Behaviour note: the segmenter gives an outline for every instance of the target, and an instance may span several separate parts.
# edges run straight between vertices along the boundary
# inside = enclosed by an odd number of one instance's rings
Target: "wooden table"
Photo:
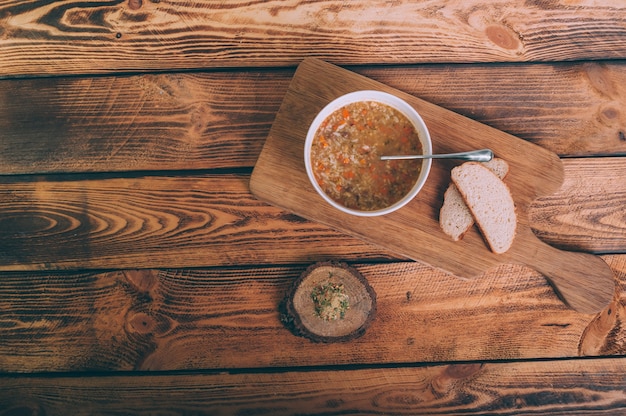
[[[132,0],[111,2],[27,1],[0,3],[0,414],[58,415],[77,414],[617,414],[626,412],[626,36],[626,5],[622,0],[484,1],[224,1]],[[559,192],[534,201],[529,214],[534,232],[543,240],[559,248],[599,254],[616,273],[614,301],[598,314],[580,314],[563,305],[543,276],[530,268],[505,263],[471,279],[417,262],[258,200],[249,190],[249,179],[298,63],[314,56],[544,147],[562,157],[566,178]],[[281,322],[278,307],[292,281],[309,265],[322,260],[346,261],[365,275],[377,294],[377,315],[364,336],[346,343],[316,344],[292,334]]]

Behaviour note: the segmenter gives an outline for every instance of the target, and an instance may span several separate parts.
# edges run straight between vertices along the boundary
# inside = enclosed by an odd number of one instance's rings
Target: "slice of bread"
[[[474,219],[470,211],[454,183],[451,183],[446,191],[444,195],[444,201],[440,211],[439,220],[441,229],[455,241],[461,240],[474,223]],[[505,160],[498,158],[494,158],[490,161],[482,164],[496,174],[501,180],[508,174],[509,166]]]
[[[486,167],[494,173],[501,179],[504,179],[507,175],[509,171],[509,166],[507,162],[503,159],[498,158],[494,158],[489,161],[481,163],[481,164]]]
[[[463,198],[483,236],[492,251],[499,254],[506,252],[512,245],[517,226],[517,220],[514,202],[508,187],[498,176],[486,167],[477,162],[468,162],[452,169],[451,178]]]

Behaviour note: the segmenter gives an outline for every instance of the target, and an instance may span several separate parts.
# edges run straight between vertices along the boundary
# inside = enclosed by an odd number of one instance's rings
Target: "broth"
[[[361,101],[346,105],[330,114],[319,127],[312,142],[311,153],[311,165],[316,181],[325,193],[336,202],[348,208],[364,211],[373,211],[389,207],[404,197],[413,187],[419,176],[422,164],[422,160],[404,160],[380,161],[380,155],[419,154],[423,152],[418,133],[409,119],[397,110],[387,105],[374,101]]]

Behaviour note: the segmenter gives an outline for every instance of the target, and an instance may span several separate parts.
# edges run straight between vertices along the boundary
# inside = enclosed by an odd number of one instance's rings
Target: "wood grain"
[[[175,74],[73,79],[43,79],[0,82],[0,98],[2,139],[0,146],[3,173],[65,172],[200,169],[252,166],[258,155],[255,151],[272,122],[282,98],[276,91],[289,81],[285,71],[276,70],[269,78],[261,71],[209,74]]]
[[[626,233],[626,224],[624,212],[626,197],[626,172],[618,168],[623,162],[623,158],[604,158],[597,160],[601,163],[589,170],[590,165],[584,163],[584,159],[568,159],[565,165],[565,183],[557,193],[537,199],[530,210],[530,221],[536,234],[543,240],[553,245],[564,249],[595,252],[611,251],[623,244]],[[582,229],[593,230],[594,235],[604,235],[601,248],[595,240],[584,237]],[[581,181],[580,177],[589,176],[590,181]],[[604,197],[597,198],[603,193]],[[588,196],[582,198],[583,193]],[[610,193],[604,193],[610,189]]]
[[[307,262],[327,256],[331,258],[358,258],[377,260],[388,259],[391,255],[356,239],[349,239],[337,232],[261,202],[251,195],[248,188],[249,175],[191,175],[176,177],[125,177],[119,178],[51,181],[29,176],[25,182],[9,182],[2,185],[0,207],[0,266],[2,270],[143,268],[160,267],[189,267],[223,265]]]
[[[254,1],[190,3],[182,0],[154,1],[81,2],[73,0],[45,4],[31,0],[17,3],[5,1],[0,4],[0,75],[4,77],[69,74],[86,74],[177,69],[231,67],[294,66],[307,56],[315,56],[339,64],[368,64],[434,62],[499,62],[622,59],[626,57],[626,6],[619,0],[608,0],[598,4],[594,2],[577,2],[575,7],[564,0],[545,2],[515,2],[500,0],[485,4],[481,0],[433,2],[392,1],[350,2],[331,0],[319,2],[302,2],[295,0],[278,2]]]
[[[293,75],[293,70],[268,69],[259,71],[174,74],[155,74],[119,77],[55,78],[0,81],[0,174],[23,174],[61,172],[93,172],[233,168],[254,166]],[[626,153],[626,63],[616,62],[495,65],[450,65],[372,68],[354,68],[358,73],[534,143],[562,155],[617,155]]]
[[[260,267],[241,267],[193,269],[132,270],[92,273],[1,273],[0,278],[0,325],[2,336],[0,347],[0,371],[12,373],[109,371],[160,371],[201,369],[262,368],[339,365],[400,365],[416,362],[534,359],[626,354],[626,338],[623,327],[626,317],[626,255],[604,256],[619,281],[613,304],[596,316],[577,313],[564,306],[541,275],[521,266],[502,266],[470,281],[414,262],[379,264],[358,263],[353,265],[368,281],[377,295],[377,315],[363,336],[348,343],[318,344],[294,335],[280,320],[279,305],[293,282],[307,266]]]
[[[249,190],[249,175],[190,175],[180,176],[132,176],[116,178],[32,177],[5,177],[0,182],[0,269],[7,270],[191,267],[269,263],[279,264],[310,262],[333,259],[350,261],[398,259],[397,255],[266,204],[253,197]],[[626,200],[622,178],[626,175],[626,161],[621,158],[563,159],[568,176],[565,187],[552,197],[538,200],[530,213],[539,233],[554,245],[607,253],[624,253],[626,249],[623,210]],[[609,179],[594,176],[610,166]],[[572,212],[570,202],[576,199],[576,209]],[[603,214],[602,222],[598,224],[598,212]],[[601,202],[601,211],[594,211]]]
[[[4,404],[5,414],[86,415],[115,414],[202,414],[221,415],[268,414],[277,415],[316,414],[469,415],[488,414],[530,414],[539,413],[549,415],[578,414],[616,414],[626,409],[623,374],[626,370],[626,360],[622,358],[606,359],[508,363],[477,363],[442,365],[422,367],[267,373],[176,374],[139,377],[123,376],[77,378],[69,377],[0,378],[0,399]]]

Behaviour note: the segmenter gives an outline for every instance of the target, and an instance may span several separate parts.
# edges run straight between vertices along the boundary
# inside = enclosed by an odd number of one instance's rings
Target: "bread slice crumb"
[[[474,219],[462,196],[455,185],[451,183],[446,191],[444,195],[444,201],[440,211],[439,221],[441,229],[455,241],[460,241],[469,230],[475,223]],[[500,179],[504,179],[508,173],[509,169],[509,165],[505,160],[498,158],[493,158],[492,161],[480,163],[496,174]]]
[[[489,246],[492,252],[500,254],[508,251],[513,242],[517,226],[517,219],[514,202],[508,186],[493,172],[479,163],[473,162],[468,162],[452,169],[451,178],[469,209],[484,238]]]

